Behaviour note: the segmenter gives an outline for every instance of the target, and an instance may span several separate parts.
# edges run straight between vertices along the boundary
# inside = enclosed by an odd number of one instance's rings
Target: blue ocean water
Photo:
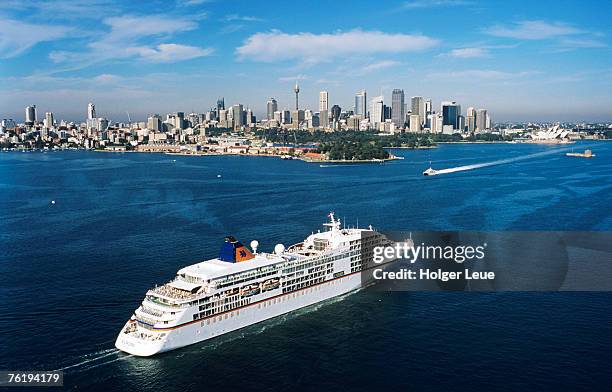
[[[167,391],[280,389],[319,390],[326,388],[360,390],[385,387],[418,390],[578,390],[611,389],[609,366],[612,362],[612,295],[605,293],[385,293],[361,291],[208,341],[152,358],[136,358],[116,351],[113,344],[117,333],[152,285],[171,279],[179,267],[216,255],[224,235],[232,234],[247,243],[256,238],[262,250],[271,250],[276,243],[293,244],[319,228],[330,210],[350,224],[369,225],[382,229],[442,230],[612,230],[612,143],[595,142],[572,145],[577,150],[590,146],[598,156],[593,159],[570,159],[550,146],[501,144],[443,145],[434,150],[394,150],[406,159],[382,164],[328,167],[273,158],[235,157],[194,157],[148,154],[73,151],[0,154],[0,370],[65,370],[66,390],[162,390]],[[432,161],[435,169],[461,166],[542,152],[553,151],[550,155],[480,169],[427,178],[420,174]]]

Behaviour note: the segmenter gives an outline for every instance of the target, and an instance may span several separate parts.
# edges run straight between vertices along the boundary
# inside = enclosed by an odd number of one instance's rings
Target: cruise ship
[[[356,290],[368,283],[363,278],[362,270],[370,267],[371,249],[375,246],[389,245],[389,239],[371,228],[342,228],[340,220],[330,213],[326,229],[310,235],[302,242],[285,248],[282,244],[276,245],[273,253],[257,253],[258,241],[252,241],[249,249],[231,236],[225,238],[218,257],[182,268],[172,281],[149,290],[141,304],[124,326],[116,340],[115,346],[122,351],[138,356],[150,356],[196,343]]]

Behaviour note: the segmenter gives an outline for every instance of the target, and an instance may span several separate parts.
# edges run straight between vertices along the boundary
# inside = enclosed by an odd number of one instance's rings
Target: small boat
[[[583,152],[585,153],[577,153],[571,152],[564,154],[567,155],[565,156],[572,157],[591,158],[596,156],[594,155],[590,149],[587,149]]]
[[[439,173],[431,167],[429,168],[423,172],[423,176],[431,176],[436,175]]]

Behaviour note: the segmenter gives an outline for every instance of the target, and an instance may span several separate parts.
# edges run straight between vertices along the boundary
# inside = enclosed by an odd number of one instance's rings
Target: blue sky
[[[437,108],[441,100],[456,100],[463,106],[487,107],[496,121],[527,120],[592,121],[612,120],[612,61],[609,16],[612,12],[611,1],[480,1],[476,0],[338,1],[310,1],[306,2],[183,0],[158,1],[68,0],[49,1],[1,0],[0,5],[0,116],[23,121],[24,106],[36,103],[40,112],[53,111],[58,119],[83,120],[88,101],[95,102],[98,113],[116,121],[127,121],[126,110],[136,119],[142,120],[150,113],[204,111],[213,106],[218,96],[224,96],[227,104],[242,103],[261,115],[268,97],[276,97],[281,108],[292,106],[292,85],[299,80],[301,106],[317,109],[318,91],[329,90],[330,103],[352,109],[354,92],[365,88],[371,98],[382,93],[389,102],[392,88],[403,88],[407,96],[420,95],[431,98]]]

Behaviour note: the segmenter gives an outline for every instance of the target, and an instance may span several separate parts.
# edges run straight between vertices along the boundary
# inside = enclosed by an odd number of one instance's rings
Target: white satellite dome
[[[253,251],[253,253],[256,253],[257,251],[258,245],[259,247],[259,242],[256,240],[252,240],[250,243],[251,248]]]
[[[285,246],[282,244],[277,244],[274,249],[275,254],[279,255],[283,253],[285,250]]]

